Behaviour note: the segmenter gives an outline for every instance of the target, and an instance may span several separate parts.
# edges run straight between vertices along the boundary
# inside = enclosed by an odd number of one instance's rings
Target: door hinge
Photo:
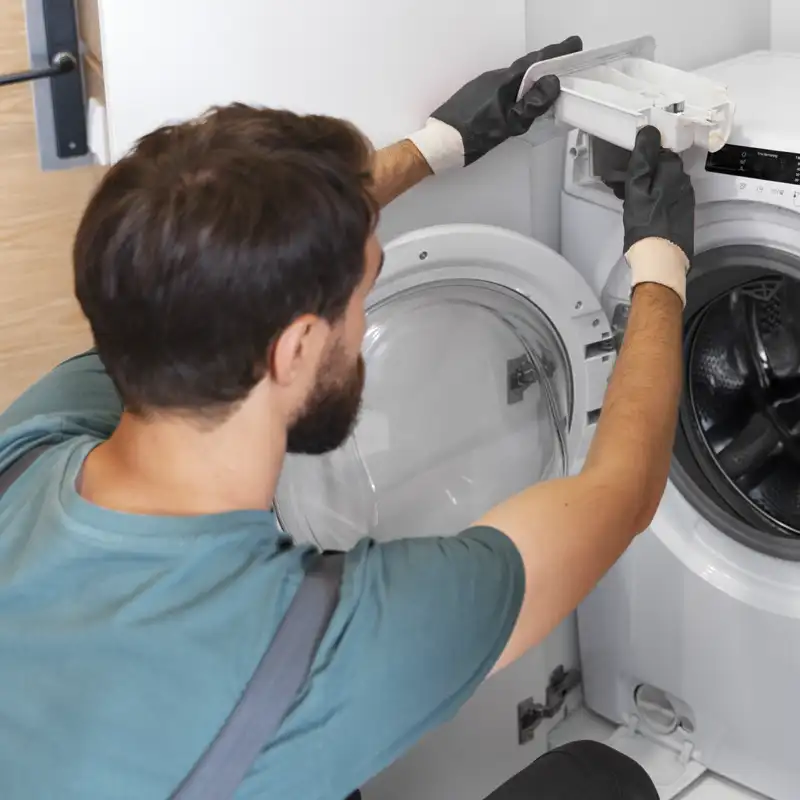
[[[534,698],[528,698],[518,704],[518,724],[519,744],[523,745],[533,740],[535,731],[543,720],[555,717],[562,709],[568,694],[581,684],[581,675],[579,669],[565,670],[563,666],[559,666],[551,674],[546,692],[544,704],[536,702]]]

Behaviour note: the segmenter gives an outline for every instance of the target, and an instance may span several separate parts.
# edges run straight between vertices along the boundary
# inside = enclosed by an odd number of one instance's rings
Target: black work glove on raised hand
[[[508,68],[486,72],[464,86],[432,114],[425,127],[410,137],[436,174],[450,168],[469,165],[509,138],[526,133],[534,121],[549,110],[560,94],[560,82],[556,76],[544,76],[518,102],[517,97],[523,77],[532,64],[577,52],[583,49],[580,37],[574,36],[562,42],[531,53],[518,59]]]
[[[658,129],[648,126],[639,131],[633,151],[629,157],[624,183],[605,179],[617,196],[624,199],[624,244],[626,257],[631,268],[633,288],[642,283],[659,283],[675,291],[685,305],[686,297],[686,278],[694,252],[695,222],[695,196],[691,182],[678,155],[661,147],[661,137]]]

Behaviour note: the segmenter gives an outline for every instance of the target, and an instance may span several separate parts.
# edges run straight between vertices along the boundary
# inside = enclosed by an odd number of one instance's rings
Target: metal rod
[[[64,74],[71,72],[76,68],[77,64],[75,57],[70,53],[64,52],[55,54],[50,66],[42,68],[3,75],[0,75],[0,86],[5,86],[55,77]]]

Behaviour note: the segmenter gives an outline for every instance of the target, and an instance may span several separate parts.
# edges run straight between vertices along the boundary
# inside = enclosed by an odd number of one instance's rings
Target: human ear
[[[307,376],[316,374],[317,366],[330,330],[329,325],[322,319],[313,315],[303,315],[295,320],[283,330],[273,345],[270,357],[270,369],[272,380],[279,385],[286,387],[306,380]]]

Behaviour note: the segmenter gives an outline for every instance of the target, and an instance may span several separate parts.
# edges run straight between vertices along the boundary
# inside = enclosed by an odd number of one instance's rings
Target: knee
[[[581,777],[590,793],[585,797],[600,800],[659,800],[658,792],[653,782],[643,767],[626,755],[604,744],[592,741],[577,741],[552,750],[543,757],[562,761],[565,770],[569,768],[568,763]]]

